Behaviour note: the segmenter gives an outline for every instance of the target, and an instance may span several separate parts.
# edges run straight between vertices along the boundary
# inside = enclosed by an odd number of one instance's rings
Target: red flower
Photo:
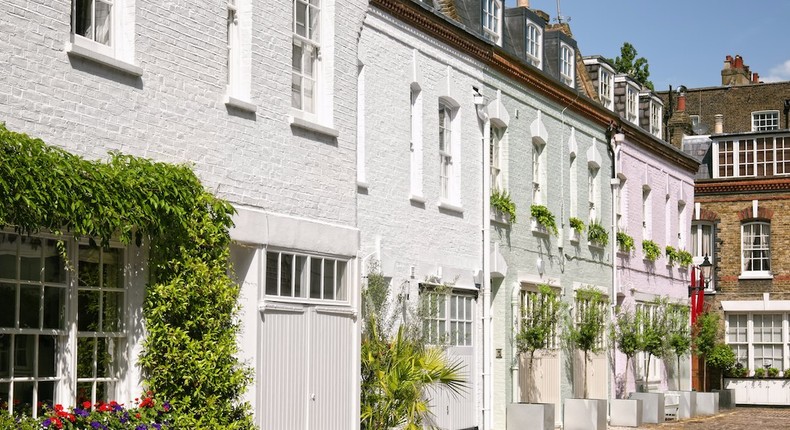
[[[59,418],[55,417],[54,416],[51,420],[52,423],[56,428],[61,429],[63,428],[63,424],[61,420]],[[62,409],[62,406],[61,407]]]
[[[141,415],[140,413],[136,413],[135,416],[137,419],[141,419]]]
[[[89,401],[84,401],[82,404],[83,409],[88,410],[91,408],[91,402]]]
[[[103,412],[107,412],[112,410],[112,408],[109,404],[105,403],[103,403],[99,406],[99,410]]]
[[[148,397],[147,397],[145,398],[144,398],[140,405],[141,408],[146,407],[148,407],[149,408],[154,406],[154,402],[152,398]]]
[[[58,412],[63,411],[64,407],[60,404],[56,404],[54,407],[54,410]]]

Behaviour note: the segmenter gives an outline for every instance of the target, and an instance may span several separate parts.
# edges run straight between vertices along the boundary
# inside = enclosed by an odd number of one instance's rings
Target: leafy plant
[[[767,369],[768,376],[772,378],[777,378],[780,372],[780,369],[775,367],[771,367]]]
[[[629,253],[633,250],[635,246],[633,237],[622,231],[617,231],[616,238],[619,249],[624,252]]]
[[[677,387],[680,387],[680,358],[690,354],[692,343],[691,332],[689,324],[689,310],[686,306],[672,305],[668,305],[667,310],[667,321],[669,332],[667,341],[669,349],[676,357],[677,361]]]
[[[607,328],[606,324],[608,299],[597,289],[593,287],[585,287],[576,291],[576,299],[575,308],[576,316],[575,320],[569,317],[566,321],[566,335],[569,346],[583,352],[583,368],[581,373],[583,377],[583,397],[588,398],[587,376],[587,365],[590,359],[588,355],[598,353],[604,350],[603,336]]]
[[[612,338],[617,346],[618,350],[626,356],[626,369],[625,384],[627,387],[627,370],[629,364],[641,349],[641,339],[639,335],[639,328],[638,321],[634,312],[620,306],[617,311],[615,322],[612,326]]]
[[[561,299],[553,289],[546,285],[540,285],[537,292],[528,292],[522,312],[521,325],[519,331],[516,335],[516,344],[518,353],[526,353],[529,357],[529,377],[532,378],[534,357],[535,351],[546,349],[551,343],[557,331],[559,322],[565,306]],[[528,389],[526,403],[530,402]]]
[[[666,246],[665,249],[665,255],[666,255],[668,259],[668,264],[673,267],[675,263],[679,261],[679,257],[678,252],[674,247],[670,246]]]
[[[736,364],[736,359],[735,354],[728,344],[717,342],[711,352],[705,356],[706,364],[718,370],[722,376],[730,370]],[[721,376],[719,382],[719,388],[723,387],[723,380]]]
[[[765,378],[766,374],[766,369],[762,367],[757,367],[754,372],[754,377],[757,378]]]
[[[660,248],[656,243],[651,240],[642,240],[642,248],[645,258],[653,263],[660,255]]]
[[[558,232],[554,215],[550,212],[546,206],[533,204],[531,207],[531,215],[536,221],[539,224],[545,228],[549,231],[555,236],[559,233]]]
[[[0,123],[0,225],[12,225],[19,234],[29,234],[48,229],[55,234],[61,254],[66,258],[64,228],[75,238],[85,237],[104,246],[117,239],[126,244],[150,244],[148,284],[142,314],[147,332],[139,360],[145,386],[171,402],[173,408],[180,412],[173,424],[183,428],[224,429],[254,429],[249,406],[241,397],[251,380],[251,371],[237,357],[239,284],[229,274],[230,229],[234,210],[230,204],[208,193],[190,168],[114,153],[107,162],[89,161],[26,135],[13,132]]]
[[[784,370],[783,375],[784,378],[790,378],[790,368],[788,368]]]
[[[692,264],[693,260],[691,253],[685,250],[680,250],[679,252],[678,250],[679,263],[681,267],[686,267]]]
[[[490,203],[492,207],[504,214],[508,215],[511,223],[516,223],[516,207],[510,196],[506,191],[502,192],[495,188],[492,192],[490,198]]]
[[[654,89],[653,83],[648,79],[650,74],[648,61],[643,57],[637,58],[638,53],[635,47],[630,42],[625,42],[621,48],[621,55],[617,57],[613,60],[609,60],[617,73],[623,73],[627,74],[633,78],[638,82],[651,90]]]
[[[457,361],[450,361],[440,347],[426,345],[419,333],[409,328],[410,321],[399,326],[393,339],[385,333],[388,325],[383,322],[388,294],[387,281],[372,267],[367,277],[369,283],[363,293],[365,304],[363,310],[363,327],[361,353],[361,429],[366,430],[400,428],[412,430],[422,429],[422,424],[430,415],[428,394],[429,389],[444,388],[456,394],[467,386],[461,377],[462,365]]]
[[[669,349],[667,338],[669,334],[669,327],[667,319],[667,299],[663,298],[656,298],[647,305],[640,308],[637,312],[637,319],[640,327],[641,349],[648,357],[653,356],[653,357],[662,358],[666,356]],[[648,358],[644,376],[646,381],[650,371],[650,361]]]
[[[707,384],[707,368],[708,364],[707,357],[713,350],[718,340],[719,322],[719,315],[713,312],[704,312],[698,316],[692,332],[692,340],[694,351],[703,358],[703,381]]]
[[[604,248],[608,243],[609,238],[607,230],[601,225],[599,221],[595,220],[591,220],[588,227],[588,238],[589,242],[596,244]]]
[[[728,374],[730,377],[741,378],[747,377],[749,373],[749,369],[744,366],[740,363],[736,363],[734,366],[729,369]]]
[[[570,217],[569,220],[570,227],[578,234],[580,234],[584,231],[585,227],[585,226],[584,222],[580,219],[576,217]]]

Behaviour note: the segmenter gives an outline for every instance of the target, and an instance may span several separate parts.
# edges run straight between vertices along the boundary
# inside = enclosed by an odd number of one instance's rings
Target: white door
[[[555,405],[555,411],[560,411],[561,391],[560,393],[561,382],[560,378],[561,372],[561,362],[559,349],[550,351],[535,351],[534,360],[531,376],[529,366],[529,358],[527,354],[521,354],[519,361],[519,377],[520,401],[526,402],[528,398],[530,403],[551,403]],[[560,416],[556,413],[556,417],[559,421]]]
[[[259,368],[256,383],[260,396],[259,428],[292,430],[354,429],[358,425],[358,417],[355,412],[358,380],[358,361],[353,343],[355,339],[353,314],[349,309],[296,304],[277,304],[261,311],[261,339],[259,353]]]

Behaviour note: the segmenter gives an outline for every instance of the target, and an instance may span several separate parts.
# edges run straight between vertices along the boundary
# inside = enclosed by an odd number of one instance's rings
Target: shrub
[[[541,225],[549,231],[556,236],[558,232],[554,215],[550,212],[546,206],[540,205],[531,205],[531,216],[535,219],[537,223]]]
[[[652,262],[658,259],[660,255],[660,248],[656,243],[651,240],[643,240],[642,245],[642,249],[644,254],[644,258]]]

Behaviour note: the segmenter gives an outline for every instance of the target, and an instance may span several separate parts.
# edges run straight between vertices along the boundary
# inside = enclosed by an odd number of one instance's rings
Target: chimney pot
[[[735,59],[735,63],[734,67],[737,69],[743,69],[743,59],[740,55],[736,55]]]
[[[714,134],[719,134],[723,133],[723,114],[716,114],[714,117]]]
[[[753,84],[754,83],[756,84],[760,82],[759,79],[759,73],[755,72],[754,72],[752,76],[753,80]]]
[[[683,92],[678,96],[677,105],[677,111],[682,112],[686,111],[686,96]]]
[[[529,0],[518,0],[517,3],[517,5],[518,7],[529,8]]]

